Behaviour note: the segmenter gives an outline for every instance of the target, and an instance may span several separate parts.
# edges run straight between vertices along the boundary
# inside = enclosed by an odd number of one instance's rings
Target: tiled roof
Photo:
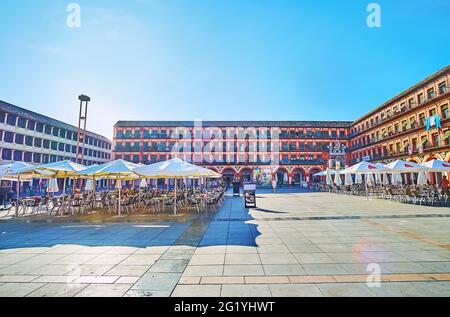
[[[204,127],[294,127],[329,128],[348,128],[352,125],[352,121],[201,121],[201,125]],[[194,121],[118,121],[115,125],[115,127],[194,127]]]
[[[77,127],[52,118],[46,116],[11,104],[0,100],[0,111],[14,114],[20,117],[39,122],[70,131],[77,132]],[[87,135],[101,140],[111,143],[111,141],[105,137],[101,135],[91,132],[87,131]]]

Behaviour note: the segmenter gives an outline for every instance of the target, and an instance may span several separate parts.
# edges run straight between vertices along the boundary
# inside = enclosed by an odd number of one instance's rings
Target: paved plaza
[[[260,191],[257,195],[258,208],[249,211],[244,208],[242,198],[228,196],[219,212],[177,219],[126,223],[52,223],[0,222],[0,296],[221,296],[225,297],[272,296],[450,296],[450,208],[441,208],[402,204],[397,202],[325,193],[285,191],[273,194],[269,191]],[[381,272],[379,285],[367,283],[369,274]]]

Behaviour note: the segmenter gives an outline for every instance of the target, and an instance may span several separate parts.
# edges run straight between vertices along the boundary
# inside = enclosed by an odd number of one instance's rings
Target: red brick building
[[[450,122],[448,109],[450,100],[450,66],[447,66],[353,122],[307,121],[212,121],[204,122],[182,121],[119,121],[114,127],[113,156],[136,162],[151,163],[168,159],[174,156],[211,168],[223,174],[228,182],[234,177],[239,177],[244,181],[268,181],[268,177],[275,175],[280,183],[298,183],[310,179],[311,175],[325,169],[330,158],[328,146],[336,141],[347,147],[346,156],[341,160],[343,164],[353,164],[363,160],[377,161],[386,163],[398,159],[410,160],[421,163],[435,158],[450,161]]]

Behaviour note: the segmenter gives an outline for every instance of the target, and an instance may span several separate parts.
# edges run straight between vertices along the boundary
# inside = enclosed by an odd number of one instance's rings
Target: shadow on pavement
[[[97,224],[75,223],[20,223],[8,222],[0,223],[0,249],[51,247],[58,245],[108,246],[124,246],[142,248],[153,246],[160,246],[183,245],[196,247],[201,246],[220,246],[225,245],[256,246],[255,238],[260,235],[255,224],[251,223],[253,219],[243,205],[242,197],[227,196],[223,205],[219,211],[202,214],[195,218],[184,221],[166,221],[130,223],[105,223]]]

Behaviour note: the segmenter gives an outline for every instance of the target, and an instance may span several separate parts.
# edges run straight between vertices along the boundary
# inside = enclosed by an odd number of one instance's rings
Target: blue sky
[[[382,28],[368,28],[366,6],[373,1],[355,0],[340,1],[260,0],[38,0],[1,0],[0,5],[0,99],[76,125],[78,108],[77,95],[84,93],[91,96],[88,123],[88,129],[112,137],[112,125],[119,120],[353,120],[420,80],[450,63],[450,0],[377,0],[381,7]],[[72,1],[81,5],[81,28],[73,29],[66,27],[66,7]]]

